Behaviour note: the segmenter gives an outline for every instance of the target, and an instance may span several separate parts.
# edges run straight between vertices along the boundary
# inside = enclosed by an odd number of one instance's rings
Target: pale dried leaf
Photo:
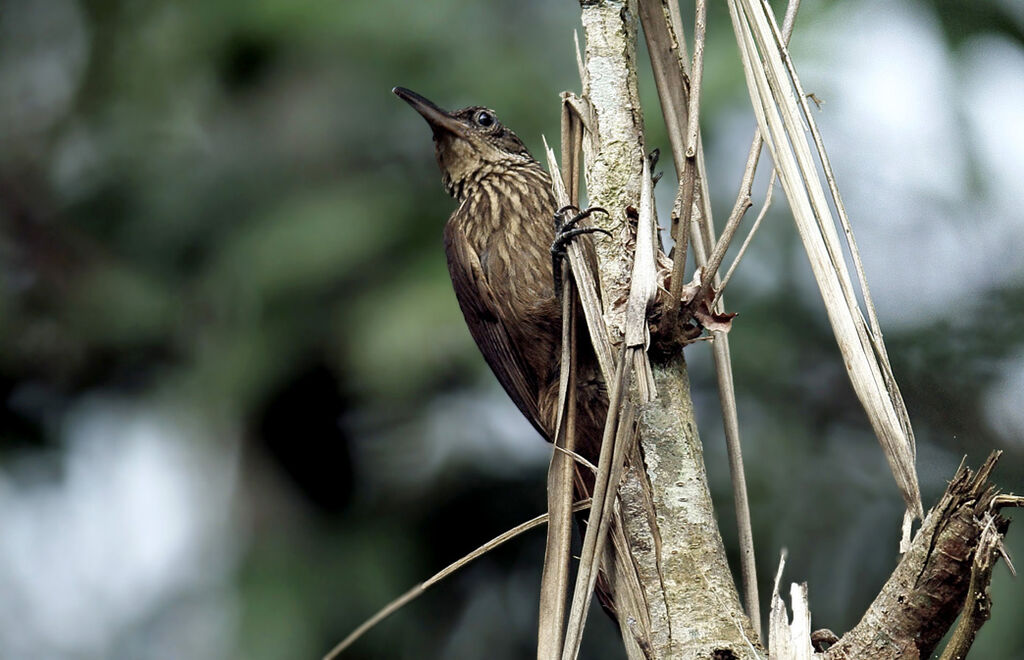
[[[866,323],[854,296],[850,274],[843,259],[834,220],[808,144],[789,70],[784,64],[773,18],[757,0],[730,0],[729,7],[741,53],[749,91],[760,129],[771,152],[811,265],[851,381],[885,453],[909,511],[916,516],[923,515],[914,461],[915,453],[903,404],[886,375],[890,369],[884,362],[884,352],[873,348]]]
[[[642,170],[643,181],[641,187],[640,204],[632,274],[625,318],[625,342],[627,347],[641,346],[646,350],[650,339],[647,322],[647,311],[657,292],[657,274],[655,266],[655,244],[654,240],[656,223],[653,207],[653,184],[651,180],[650,164],[648,159],[644,158]]]

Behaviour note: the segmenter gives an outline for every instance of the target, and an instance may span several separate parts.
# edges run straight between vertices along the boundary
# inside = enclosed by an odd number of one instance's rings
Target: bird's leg
[[[555,238],[550,248],[552,259],[554,286],[556,297],[560,298],[562,290],[561,260],[566,256],[566,247],[576,236],[598,232],[611,236],[609,231],[596,227],[576,227],[579,222],[596,212],[609,213],[602,207],[591,207],[581,211],[573,205],[568,205],[559,209],[554,215],[555,233]],[[569,210],[576,211],[575,215],[566,222],[565,218]]]

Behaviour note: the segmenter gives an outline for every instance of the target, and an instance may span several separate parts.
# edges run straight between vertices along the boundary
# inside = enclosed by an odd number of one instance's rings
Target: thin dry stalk
[[[755,129],[736,201],[721,235],[710,257],[703,274],[702,287],[696,299],[700,300],[707,296],[710,287],[714,281],[722,261],[731,244],[739,224],[746,212],[752,205],[751,201],[752,187],[763,144],[763,138],[759,129]],[[800,0],[790,0],[785,14],[782,35],[782,43],[787,45],[791,37]],[[756,222],[747,239],[724,280],[717,287],[715,303],[719,301],[729,276],[734,269],[757,227]],[[766,199],[765,208],[771,198],[772,183],[769,184],[769,191]],[[764,214],[763,209],[758,219],[758,223]],[[772,182],[776,176],[773,168]]]
[[[541,582],[539,612],[537,655],[539,659],[555,657],[562,649],[567,596],[569,587],[572,528],[571,506],[575,468],[568,454],[575,449],[576,387],[576,290],[570,275],[568,261],[562,261],[562,352],[560,370],[558,416],[556,426],[555,447],[550,460],[547,481],[548,510],[551,520],[548,528]],[[579,120],[563,102],[561,121],[562,182],[567,189],[578,191],[578,173],[575,168],[574,133],[579,130]],[[570,203],[577,204],[578,198],[573,197]]]
[[[656,0],[642,0],[637,4],[648,50],[679,181],[672,213],[672,235],[675,243],[668,301],[665,312],[671,326],[678,317],[685,276],[685,268],[690,237],[690,226],[696,181],[696,158],[687,156],[688,137],[690,124],[689,95],[690,82],[684,70],[685,43],[675,3]]]
[[[472,552],[449,565],[425,581],[417,585],[389,603],[359,626],[325,655],[323,660],[334,660],[367,632],[389,616],[420,596],[430,588],[485,554],[523,533],[548,523],[548,514],[545,513],[514,527],[485,543]],[[592,504],[589,498],[572,504],[572,512],[578,512],[588,508]]]
[[[626,349],[623,345],[618,358],[615,379],[611,383],[608,414],[605,425],[592,499],[592,504],[587,523],[568,621],[566,625],[565,643],[560,657],[564,660],[574,660],[578,654],[602,555],[605,544],[609,518],[611,513],[610,502],[614,500],[617,483],[611,483],[616,440],[620,433],[620,413],[623,409],[625,394],[628,390],[631,369],[626,368]]]
[[[758,131],[749,150],[746,165],[741,183],[741,193],[737,198],[726,224],[712,252],[702,273],[701,287],[695,300],[705,300],[715,283],[715,277],[743,217],[748,209],[752,206],[751,197],[751,190],[763,142]],[[716,297],[717,301],[724,287],[719,285]]]
[[[689,97],[685,155],[689,158],[695,157],[699,138],[699,116],[700,100],[702,85],[703,61],[706,30],[706,5],[705,0],[697,0],[696,4],[695,27],[695,42],[693,60],[691,71],[690,97]]]
[[[566,452],[552,451],[547,480],[548,509],[550,520],[548,527],[541,581],[537,651],[539,659],[550,658],[561,648],[570,574],[569,562],[571,553],[572,521],[571,507],[575,466],[567,453],[575,449],[575,419],[576,415],[575,372],[576,353],[575,340],[575,293],[567,267],[563,263],[563,318],[562,353],[559,394],[559,413],[556,428],[555,447],[565,447]]]
[[[713,307],[717,305],[720,298],[750,244],[760,225],[771,205],[777,174],[773,168],[769,181],[764,202],[760,211],[747,236],[741,245],[721,284],[718,288]]]
[[[669,301],[666,307],[666,315],[673,319],[669,324],[677,325],[679,321],[682,291],[685,280],[685,269],[688,253],[695,182],[695,159],[686,157],[683,161],[682,171],[672,214],[672,222],[674,245],[672,253],[672,270]]]

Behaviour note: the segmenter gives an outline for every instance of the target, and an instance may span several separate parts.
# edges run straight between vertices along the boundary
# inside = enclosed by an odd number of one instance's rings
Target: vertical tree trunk
[[[689,389],[684,358],[680,355],[653,366],[659,397],[639,411],[639,445],[632,455],[619,492],[625,537],[646,598],[646,621],[650,626],[644,651],[651,658],[756,658],[757,638],[741,606],[714,515]],[[636,84],[637,2],[585,1],[580,1],[586,41],[584,95],[589,103],[589,139],[584,140],[585,171],[590,203],[608,209],[609,216],[595,221],[618,238],[626,235],[626,207],[638,205],[644,147],[642,117]],[[610,301],[625,300],[632,260],[622,240],[598,241],[602,296],[608,310]],[[626,638],[638,637],[634,622],[619,619]],[[610,310],[607,319],[613,331],[621,333],[622,319]]]

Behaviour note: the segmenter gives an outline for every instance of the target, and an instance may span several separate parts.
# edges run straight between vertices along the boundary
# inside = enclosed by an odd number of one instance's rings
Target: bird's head
[[[447,191],[455,197],[461,197],[466,183],[474,181],[488,173],[520,163],[532,162],[533,158],[519,138],[510,130],[501,124],[492,110],[481,106],[473,106],[450,112],[441,108],[421,95],[401,87],[394,87],[392,92],[408,103],[423,116],[432,129],[437,161],[443,175],[443,182]]]

